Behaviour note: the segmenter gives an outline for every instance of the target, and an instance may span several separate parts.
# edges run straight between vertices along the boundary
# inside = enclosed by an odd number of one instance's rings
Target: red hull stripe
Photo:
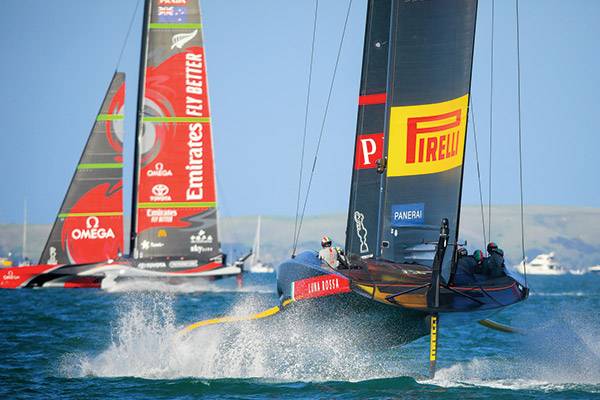
[[[78,277],[64,283],[64,288],[101,288],[101,278],[93,277]]]
[[[186,270],[182,271],[174,272],[172,273],[179,274],[184,274],[195,273],[213,270],[222,266],[222,263],[216,262],[211,262],[213,263],[206,264],[193,269]]]
[[[366,105],[385,104],[387,99],[387,94],[385,93],[381,93],[377,94],[365,95],[359,96],[359,105],[362,106]]]

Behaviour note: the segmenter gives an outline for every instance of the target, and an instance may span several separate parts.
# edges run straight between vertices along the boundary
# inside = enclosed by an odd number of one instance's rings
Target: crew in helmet
[[[494,278],[501,277],[506,275],[505,270],[504,254],[502,249],[498,248],[497,244],[494,242],[490,242],[487,246],[488,257],[486,259],[483,265],[483,270],[485,274],[489,276]]]
[[[475,271],[476,274],[484,274],[483,265],[485,258],[482,251],[478,249],[479,250],[475,250],[472,256],[476,262]]]
[[[323,260],[325,264],[329,266],[334,269],[338,269],[340,265],[343,255],[341,248],[332,246],[332,241],[330,237],[324,236],[321,240],[321,246],[322,248],[319,252],[319,259]]]
[[[328,236],[324,236],[321,240],[321,244],[322,248],[327,248],[332,246],[332,240]]]
[[[477,263],[474,257],[468,255],[468,251],[463,247],[459,247],[457,251],[457,265],[456,274],[454,278],[454,282],[458,284],[462,284],[471,282],[475,279],[474,274]]]

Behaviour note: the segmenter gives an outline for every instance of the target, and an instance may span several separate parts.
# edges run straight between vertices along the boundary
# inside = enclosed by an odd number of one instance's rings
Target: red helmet
[[[483,261],[483,252],[480,250],[476,250],[473,254],[474,259],[478,262],[478,263]]]
[[[487,250],[488,254],[490,254],[495,251],[498,250],[498,247],[496,243],[494,242],[489,242],[487,246]]]
[[[324,249],[326,247],[331,247],[332,243],[332,239],[327,236],[324,236],[321,241],[321,245]]]

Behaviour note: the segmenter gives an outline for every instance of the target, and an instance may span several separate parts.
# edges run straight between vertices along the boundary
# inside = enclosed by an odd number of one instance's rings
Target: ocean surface
[[[460,327],[444,326],[444,317],[440,320],[439,370],[435,380],[426,379],[428,364],[428,337],[402,347],[380,350],[354,346],[354,340],[362,331],[348,327],[333,327],[320,337],[300,318],[282,318],[202,328],[187,336],[177,333],[182,327],[197,320],[230,314],[242,315],[262,310],[276,304],[273,274],[248,276],[243,290],[237,290],[234,281],[204,284],[200,287],[184,286],[178,288],[123,286],[111,290],[59,289],[0,291],[0,399],[159,399],[224,398],[361,399],[373,398],[394,399],[480,399],[586,399],[600,396],[600,275],[529,278],[533,293],[527,301],[499,313],[493,319],[522,329],[525,334],[503,334],[473,323]]]

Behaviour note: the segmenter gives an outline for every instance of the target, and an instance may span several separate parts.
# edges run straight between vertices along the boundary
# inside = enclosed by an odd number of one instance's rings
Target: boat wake
[[[183,283],[175,285],[170,283],[156,280],[155,281],[147,280],[134,280],[112,281],[107,284],[102,282],[102,289],[108,292],[115,293],[140,292],[186,293],[200,293],[204,292],[209,293],[259,293],[266,294],[275,292],[273,284],[266,284],[252,283],[248,284],[244,283],[243,287],[238,288],[233,278],[223,282],[219,281],[198,280],[193,282]]]
[[[529,330],[527,335],[518,337],[518,344],[508,357],[491,356],[475,358],[469,361],[458,362],[449,367],[440,369],[434,380],[424,380],[418,382],[446,387],[463,387],[468,386],[487,387],[496,389],[552,391],[583,390],[587,392],[600,393],[600,334],[600,321],[571,309],[562,311],[557,315],[552,316],[549,322],[538,328]]]
[[[600,341],[598,335],[600,325],[572,312],[563,318],[556,316],[547,324],[525,336],[503,336],[498,342],[512,343],[510,351],[504,352],[495,347],[469,342],[460,344],[453,352],[460,355],[468,354],[469,361],[450,360],[451,350],[442,349],[441,366],[434,380],[417,378],[426,371],[427,337],[404,347],[379,351],[366,351],[356,345],[356,339],[371,327],[362,327],[346,322],[342,316],[336,325],[325,324],[321,326],[305,323],[297,313],[283,313],[272,319],[200,328],[185,337],[179,333],[184,324],[177,320],[174,310],[175,296],[162,293],[130,295],[121,308],[109,347],[97,354],[66,355],[61,362],[61,375],[71,377],[138,377],[150,379],[179,379],[183,378],[218,379],[258,379],[270,382],[354,382],[395,379],[402,377],[414,378],[418,384],[445,387],[483,387],[508,390],[534,390],[546,392],[577,390],[600,393]],[[249,295],[242,298],[227,315],[247,315],[272,306],[270,296]],[[483,347],[487,353],[477,353]],[[452,340],[446,336],[441,342]]]
[[[151,379],[175,379],[189,377],[211,379],[233,378],[240,379],[258,378],[273,381],[303,381],[307,382],[332,381],[354,381],[401,376],[406,376],[410,370],[405,363],[398,363],[397,356],[406,350],[400,348],[392,353],[360,352],[354,345],[355,338],[362,333],[344,323],[334,326],[324,324],[316,329],[314,325],[303,324],[301,317],[278,316],[274,319],[201,328],[186,336],[179,334],[182,325],[177,323],[173,307],[175,297],[157,293],[153,295],[146,294],[127,300],[127,304],[123,306],[109,346],[98,354],[73,354],[63,357],[60,368],[61,375],[71,377],[139,377]],[[245,296],[244,301],[233,307],[227,315],[246,315],[266,308],[273,300],[254,296]],[[405,354],[406,362],[412,359],[411,355]]]

